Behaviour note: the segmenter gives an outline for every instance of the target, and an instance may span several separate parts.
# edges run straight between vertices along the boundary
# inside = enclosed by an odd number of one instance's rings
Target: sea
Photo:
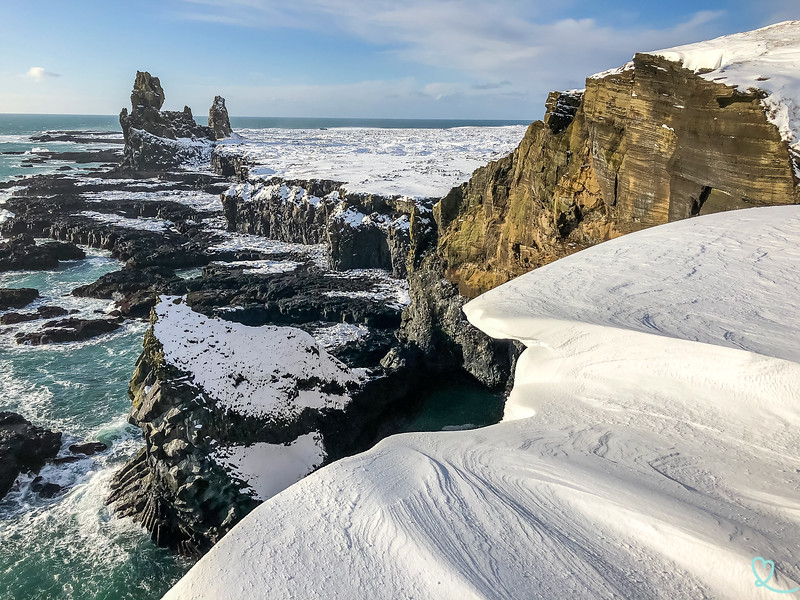
[[[12,335],[0,334],[0,409],[18,412],[37,425],[64,432],[64,446],[81,441],[102,441],[110,450],[74,463],[45,467],[40,475],[65,487],[66,491],[53,498],[43,498],[31,490],[32,475],[19,476],[18,485],[0,503],[0,600],[56,599],[137,600],[159,599],[193,564],[153,544],[143,530],[128,519],[116,519],[105,505],[112,476],[141,446],[141,431],[126,422],[130,405],[127,389],[147,325],[133,320],[114,333],[82,342],[33,347],[15,345]],[[99,165],[70,163],[23,165],[25,158],[42,149],[58,152],[102,149],[103,144],[79,144],[71,142],[36,142],[31,136],[54,131],[120,132],[117,116],[51,115],[0,115],[0,182],[24,182],[24,178],[69,166],[69,174],[78,175]],[[56,270],[31,272],[0,272],[0,288],[34,287],[41,292],[41,304],[55,304],[88,316],[107,307],[108,301],[71,297],[69,291],[123,266],[106,252],[86,248],[87,259],[63,262]],[[502,415],[502,398],[479,390],[464,381],[432,388],[421,402],[422,410],[399,431],[432,431],[479,426],[497,422]],[[414,128],[435,129],[468,126],[526,125],[527,121],[271,118],[244,117],[231,119],[233,129],[301,129],[347,127]],[[0,220],[8,192],[0,188]]]

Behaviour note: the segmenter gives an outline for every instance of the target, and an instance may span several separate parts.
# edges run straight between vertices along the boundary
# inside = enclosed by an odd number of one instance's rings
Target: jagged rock
[[[213,131],[216,139],[218,140],[230,137],[232,133],[229,117],[224,98],[220,96],[215,96],[214,100],[209,110],[208,125]]]
[[[45,482],[42,476],[37,476],[31,483],[30,487],[31,491],[38,493],[41,498],[51,498],[53,497],[63,490],[62,486],[51,482]]]
[[[71,292],[73,296],[109,299],[114,299],[122,315],[134,317],[147,317],[157,301],[158,294],[170,290],[181,292],[180,285],[182,281],[170,268],[157,266],[140,269],[129,268],[105,274],[94,283],[76,288]]]
[[[79,248],[73,244],[68,243],[52,242],[38,245],[30,234],[21,234],[4,243],[0,243],[0,271],[17,270],[47,270],[56,268],[61,260],[73,260],[85,258],[85,253]]]
[[[69,314],[79,312],[75,310],[70,311],[61,307],[53,306],[42,306],[37,308],[37,312],[25,313],[10,312],[0,316],[0,324],[5,325],[9,325],[41,319],[52,319]],[[1,289],[0,294],[2,294]]]
[[[103,452],[109,448],[106,444],[99,442],[88,442],[86,443],[69,445],[69,451],[75,454],[83,454],[89,456],[93,455],[99,452]]]
[[[216,139],[212,128],[197,125],[188,106],[182,111],[161,111],[165,96],[159,80],[148,73],[138,71],[131,96],[132,108],[130,114],[125,107],[120,114],[120,121],[125,141],[124,157],[120,168],[135,170],[162,170],[172,168],[184,163],[193,161],[208,160],[211,150],[210,141]]]
[[[18,414],[4,411],[0,415],[0,498],[4,497],[11,488],[17,476],[22,472],[30,471],[38,473],[47,461],[55,457],[60,450],[62,434],[35,426]]]
[[[554,91],[549,94],[545,103],[546,112],[543,121],[551,131],[552,133],[557,134],[563,131],[572,122],[583,99],[584,90],[572,90],[565,92]]]
[[[6,310],[10,308],[21,308],[29,304],[39,297],[38,290],[31,288],[26,288],[12,289],[0,288],[0,310]]]
[[[405,278],[410,242],[411,213],[427,203],[397,196],[387,197],[378,195],[348,193],[339,182],[324,180],[290,180],[274,177],[267,180],[255,178],[232,187],[222,195],[223,209],[229,230],[258,235],[283,241],[310,244],[327,243],[329,248],[329,263],[332,269],[379,268],[391,270],[394,277]]]
[[[160,111],[165,99],[165,95],[158,77],[153,77],[147,72],[143,72],[137,71],[133,89],[130,97],[132,108],[153,108]]]
[[[39,331],[28,333],[19,333],[15,335],[16,342],[20,344],[37,345],[77,341],[83,340],[112,332],[119,328],[121,324],[119,319],[82,319],[71,317],[70,318],[46,323]]]

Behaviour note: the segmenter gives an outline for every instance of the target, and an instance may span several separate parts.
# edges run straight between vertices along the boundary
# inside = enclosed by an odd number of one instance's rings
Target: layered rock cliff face
[[[186,105],[182,111],[160,111],[166,97],[158,77],[153,77],[147,72],[137,72],[131,96],[131,113],[124,107],[119,115],[125,141],[124,155],[121,168],[135,170],[161,170],[177,167],[188,162],[207,161],[210,156],[212,141],[230,136],[231,130],[224,99],[217,95],[210,110],[208,127],[198,125],[194,120],[191,109]]]
[[[406,264],[411,246],[410,225],[412,213],[416,210],[429,210],[432,203],[399,196],[388,197],[374,194],[350,193],[338,182],[326,180],[286,180],[277,177],[267,178],[249,177],[246,165],[232,163],[219,159],[215,164],[219,172],[238,173],[246,180],[221,195],[229,231],[258,235],[287,242],[314,244],[324,243],[328,245],[330,267],[336,270],[359,268],[379,268],[391,270],[394,277],[402,278],[406,276]]]
[[[550,94],[544,119],[531,124],[518,148],[510,155],[475,171],[470,181],[452,190],[434,208],[438,238],[409,276],[412,303],[405,313],[402,339],[431,356],[462,356],[465,367],[489,385],[509,375],[508,348],[498,347],[466,323],[459,309],[463,302],[526,272],[578,250],[631,231],[692,216],[731,209],[798,202],[796,158],[761,104],[765,94],[755,89],[744,91],[704,78],[674,62],[647,54],[637,54],[631,65],[588,79],[585,91]]]

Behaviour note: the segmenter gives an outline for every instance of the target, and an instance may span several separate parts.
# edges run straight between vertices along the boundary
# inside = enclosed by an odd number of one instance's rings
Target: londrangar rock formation
[[[160,170],[172,168],[188,162],[207,161],[210,155],[212,141],[230,136],[231,130],[224,98],[216,96],[209,112],[209,127],[201,126],[194,121],[191,109],[186,105],[182,111],[160,111],[166,97],[159,79],[146,72],[137,72],[131,96],[131,113],[124,107],[119,115],[125,141],[124,157],[120,168],[135,170]]]

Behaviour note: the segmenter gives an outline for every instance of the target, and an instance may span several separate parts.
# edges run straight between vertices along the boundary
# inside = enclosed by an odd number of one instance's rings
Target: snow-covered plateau
[[[302,180],[321,179],[341,182],[349,192],[429,198],[440,198],[453,187],[467,180],[474,170],[513,151],[526,131],[524,125],[497,127],[462,127],[447,129],[336,128],[315,130],[281,129],[238,129],[236,137],[219,142],[215,152],[241,157],[254,165],[249,171],[251,177],[294,179]]]
[[[800,206],[732,211],[664,225],[607,242],[535,270],[472,301],[464,308],[470,321],[494,337],[519,339],[525,346],[503,422],[480,430],[406,434],[388,437],[366,453],[326,466],[265,502],[233,529],[164,597],[170,600],[209,598],[774,598],[776,593],[757,584],[756,574],[773,589],[786,592],[800,585],[800,317]]]

